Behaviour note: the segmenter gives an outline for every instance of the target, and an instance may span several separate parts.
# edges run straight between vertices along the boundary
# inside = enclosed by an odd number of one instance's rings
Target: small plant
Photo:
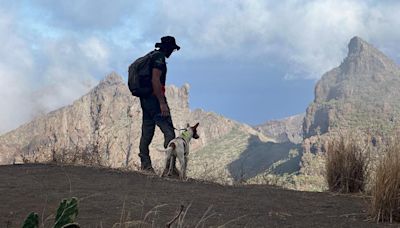
[[[364,191],[367,176],[368,164],[368,155],[366,150],[368,145],[362,146],[356,142],[361,142],[364,140],[359,140],[354,136],[350,134],[346,135],[342,135],[338,138],[334,139],[328,143],[327,149],[326,166],[326,178],[329,190],[334,192],[349,193],[361,192]]]
[[[78,199],[75,197],[73,197],[69,200],[65,199],[61,202],[57,211],[56,217],[55,220],[54,228],[62,228],[66,226],[66,225],[70,225],[74,224],[74,222],[78,214]]]
[[[391,222],[395,221],[400,222],[400,145],[398,141],[396,143],[394,140],[386,146],[383,157],[378,165],[375,175],[375,182],[372,191],[372,196],[371,211],[372,215],[377,222]]]
[[[39,228],[39,217],[37,213],[31,212],[28,216],[26,220],[25,219],[24,223],[22,227],[25,228]]]
[[[75,223],[74,222],[78,214],[78,200],[76,197],[72,197],[72,198],[68,200],[66,199],[62,200],[57,210],[57,213],[55,219],[55,223],[53,227],[54,228],[80,228],[79,224]],[[23,224],[23,228],[39,228],[39,217],[37,213],[31,212],[26,219]]]

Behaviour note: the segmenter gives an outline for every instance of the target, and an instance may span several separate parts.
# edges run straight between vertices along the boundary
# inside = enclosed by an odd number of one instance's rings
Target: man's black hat
[[[180,48],[181,47],[177,45],[174,37],[170,36],[165,36],[161,38],[161,43],[156,43],[156,47],[160,47],[162,45],[171,46],[169,47],[174,47],[174,49],[179,50]]]

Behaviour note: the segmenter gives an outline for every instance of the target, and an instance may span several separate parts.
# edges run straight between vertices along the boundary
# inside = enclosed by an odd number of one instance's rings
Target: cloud
[[[392,51],[400,34],[392,29],[399,25],[396,14],[400,9],[400,4],[395,1],[321,0],[306,1],[302,0],[274,1],[257,0],[249,1],[234,0],[230,1],[217,0],[201,1],[160,0],[153,2],[111,1],[101,0],[96,2],[85,0],[76,0],[65,2],[45,0],[35,0],[33,8],[45,10],[50,17],[45,22],[55,28],[62,28],[72,32],[86,33],[92,36],[94,31],[101,31],[97,36],[109,37],[111,45],[119,46],[123,52],[130,51],[134,57],[142,54],[153,47],[160,37],[166,34],[173,34],[182,45],[181,53],[182,58],[223,59],[230,61],[255,62],[259,65],[283,65],[294,78],[318,79],[324,72],[338,65],[347,53],[347,44],[353,36],[358,35],[371,42],[375,42],[383,50],[387,49],[392,56],[397,57],[399,51]]]
[[[181,63],[204,64],[196,67],[200,69],[212,66],[221,73],[221,82],[226,83],[226,70],[217,67],[245,66],[257,76],[251,76],[261,85],[268,80],[268,73],[271,68],[282,73],[281,77],[287,80],[310,79],[316,80],[325,72],[338,65],[347,53],[347,44],[353,36],[358,35],[382,50],[396,61],[400,60],[400,48],[397,43],[400,37],[398,14],[400,10],[400,1],[324,0],[289,0],[285,1],[259,0],[246,1],[236,0],[227,1],[223,0],[193,1],[167,0],[148,1],[100,0],[95,2],[90,0],[53,1],[49,0],[17,1],[0,1],[0,43],[0,92],[1,98],[0,133],[13,128],[37,115],[65,105],[82,95],[102,77],[113,70],[125,76],[128,64],[135,58],[152,49],[161,36],[168,34],[174,35],[182,48],[174,58]]]
[[[35,10],[39,10],[46,13],[48,17],[47,23],[55,27],[60,27],[71,31],[76,30],[84,31],[97,30],[104,30],[111,29],[120,24],[128,17],[133,14],[139,14],[143,8],[144,3],[139,1],[113,0],[114,1],[104,0],[74,0],[64,1],[42,0],[33,0],[30,4]]]
[[[46,40],[46,44],[41,44],[43,57],[41,61],[48,63],[39,74],[35,78],[41,82],[40,88],[34,92],[38,100],[37,104],[44,109],[43,112],[49,111],[71,102],[89,90],[97,81],[99,75],[104,76],[104,72],[110,72],[111,68],[109,65],[109,53],[107,45],[102,41],[96,38],[90,37],[82,40],[69,37],[67,38],[52,41]]]
[[[371,42],[377,41],[376,45],[385,49],[386,41],[394,41],[399,39],[400,33],[393,30],[398,27],[397,13],[400,9],[399,3],[392,1],[361,1],[349,0],[345,1],[325,0],[303,1],[296,0],[282,1],[241,1],[237,0],[229,1],[190,1],[166,0],[161,2],[160,7],[156,14],[161,16],[154,22],[150,32],[156,31],[160,34],[165,33],[175,34],[182,43],[182,51],[192,58],[221,58],[242,61],[241,59],[250,59],[249,62],[259,61],[280,63],[286,65],[289,74],[296,78],[306,78],[317,79],[326,71],[338,65],[345,56],[347,51],[347,44],[352,37],[358,35]],[[391,45],[398,53],[399,48]]]
[[[32,43],[31,34],[26,34],[24,29],[17,23],[15,12],[8,13],[0,12],[0,34],[8,34],[0,36],[0,77],[0,105],[1,109],[0,122],[0,134],[10,130],[40,114],[48,112],[70,103],[85,93],[96,84],[99,75],[104,76],[105,72],[111,72],[109,47],[106,42],[96,37],[77,38],[73,36],[65,36],[55,39],[44,36],[37,36]]]
[[[31,108],[29,103],[25,99],[29,94],[30,85],[26,79],[26,76],[31,74],[29,73],[33,71],[33,63],[31,54],[28,50],[29,48],[27,44],[20,38],[18,33],[14,29],[14,24],[15,18],[11,14],[4,10],[0,10],[0,34],[8,34],[0,36],[0,60],[0,105],[1,109],[0,120],[0,132],[10,129],[15,126],[14,123],[23,121],[27,119],[29,115],[24,109],[25,106],[28,110]]]

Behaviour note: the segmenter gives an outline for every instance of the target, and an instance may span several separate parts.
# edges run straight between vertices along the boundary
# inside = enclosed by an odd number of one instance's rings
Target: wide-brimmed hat
[[[181,47],[177,45],[174,37],[170,36],[165,36],[161,38],[161,43],[156,43],[156,47],[159,46],[164,45],[172,47],[177,50],[181,49],[179,48]]]

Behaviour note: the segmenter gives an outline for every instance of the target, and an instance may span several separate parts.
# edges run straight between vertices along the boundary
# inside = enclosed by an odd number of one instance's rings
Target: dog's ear
[[[199,123],[195,123],[197,124],[192,128],[196,129],[199,125]]]

